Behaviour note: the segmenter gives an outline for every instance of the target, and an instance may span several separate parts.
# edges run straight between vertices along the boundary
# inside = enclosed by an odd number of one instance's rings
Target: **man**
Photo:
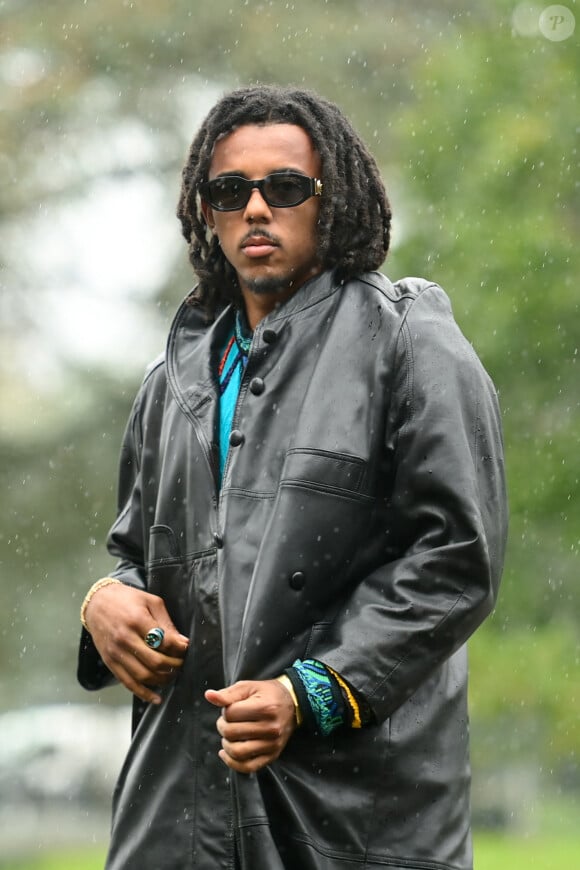
[[[212,110],[193,142],[184,173],[178,213],[200,283],[175,316],[165,357],[151,367],[135,402],[122,451],[118,516],[109,536],[109,551],[120,559],[113,573],[92,587],[84,602],[79,678],[87,688],[99,688],[115,676],[135,695],[133,741],[115,793],[109,870],[240,867],[244,870],[471,867],[465,641],[493,607],[503,559],[506,518],[500,427],[494,388],[452,317],[448,299],[437,285],[413,278],[393,284],[378,272],[389,245],[390,209],[374,159],[337,107],[309,92],[260,86],[227,94]]]

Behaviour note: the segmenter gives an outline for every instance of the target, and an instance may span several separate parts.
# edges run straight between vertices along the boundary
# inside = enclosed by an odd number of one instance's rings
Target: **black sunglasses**
[[[242,209],[247,205],[253,189],[257,188],[265,201],[269,206],[280,208],[297,206],[313,196],[320,196],[322,192],[322,181],[294,172],[281,172],[271,174],[259,180],[250,180],[240,176],[225,175],[199,185],[199,191],[203,199],[216,211],[233,211]]]

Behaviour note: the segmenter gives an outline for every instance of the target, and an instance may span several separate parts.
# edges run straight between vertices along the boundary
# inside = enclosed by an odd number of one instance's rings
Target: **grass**
[[[539,837],[519,838],[486,834],[478,834],[475,839],[475,857],[474,866],[475,870],[575,870],[580,867],[580,837]]]
[[[45,852],[38,855],[20,859],[12,858],[8,860],[0,858],[0,870],[103,870],[105,859],[105,851],[102,847],[98,849],[91,848]]]
[[[580,867],[580,836],[553,837],[545,836],[522,838],[492,834],[475,834],[475,870],[557,870],[575,870]],[[104,849],[89,849],[47,853],[19,861],[13,859],[6,863],[0,858],[0,870],[103,870],[105,856]]]

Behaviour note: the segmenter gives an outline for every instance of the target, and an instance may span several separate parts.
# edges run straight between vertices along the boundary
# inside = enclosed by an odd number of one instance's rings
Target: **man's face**
[[[319,197],[315,196],[296,206],[285,208],[269,206],[255,187],[246,206],[238,211],[219,212],[202,201],[202,208],[208,225],[217,235],[224,255],[236,271],[243,295],[252,294],[275,294],[278,300],[289,297],[309,278],[321,271],[317,256],[317,223],[319,211]],[[215,145],[209,172],[209,181],[224,174],[241,176],[256,181],[274,172],[289,170],[320,179],[321,161],[308,135],[301,127],[291,124],[273,124],[264,126],[244,125],[218,141]]]

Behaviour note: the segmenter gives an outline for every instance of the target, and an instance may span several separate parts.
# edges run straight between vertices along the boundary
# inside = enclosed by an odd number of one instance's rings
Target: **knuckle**
[[[164,602],[162,597],[154,593],[146,593],[148,597],[149,604],[157,608],[161,606],[161,607],[165,608]]]
[[[239,762],[243,761],[245,756],[244,752],[235,744],[229,744],[228,742],[227,749],[228,755],[235,760]]]
[[[264,713],[267,718],[274,719],[279,715],[279,706],[276,702],[272,702],[265,705],[264,709]]]
[[[110,629],[109,636],[110,640],[115,647],[123,647],[128,646],[129,642],[130,633],[123,624],[114,624]]]

